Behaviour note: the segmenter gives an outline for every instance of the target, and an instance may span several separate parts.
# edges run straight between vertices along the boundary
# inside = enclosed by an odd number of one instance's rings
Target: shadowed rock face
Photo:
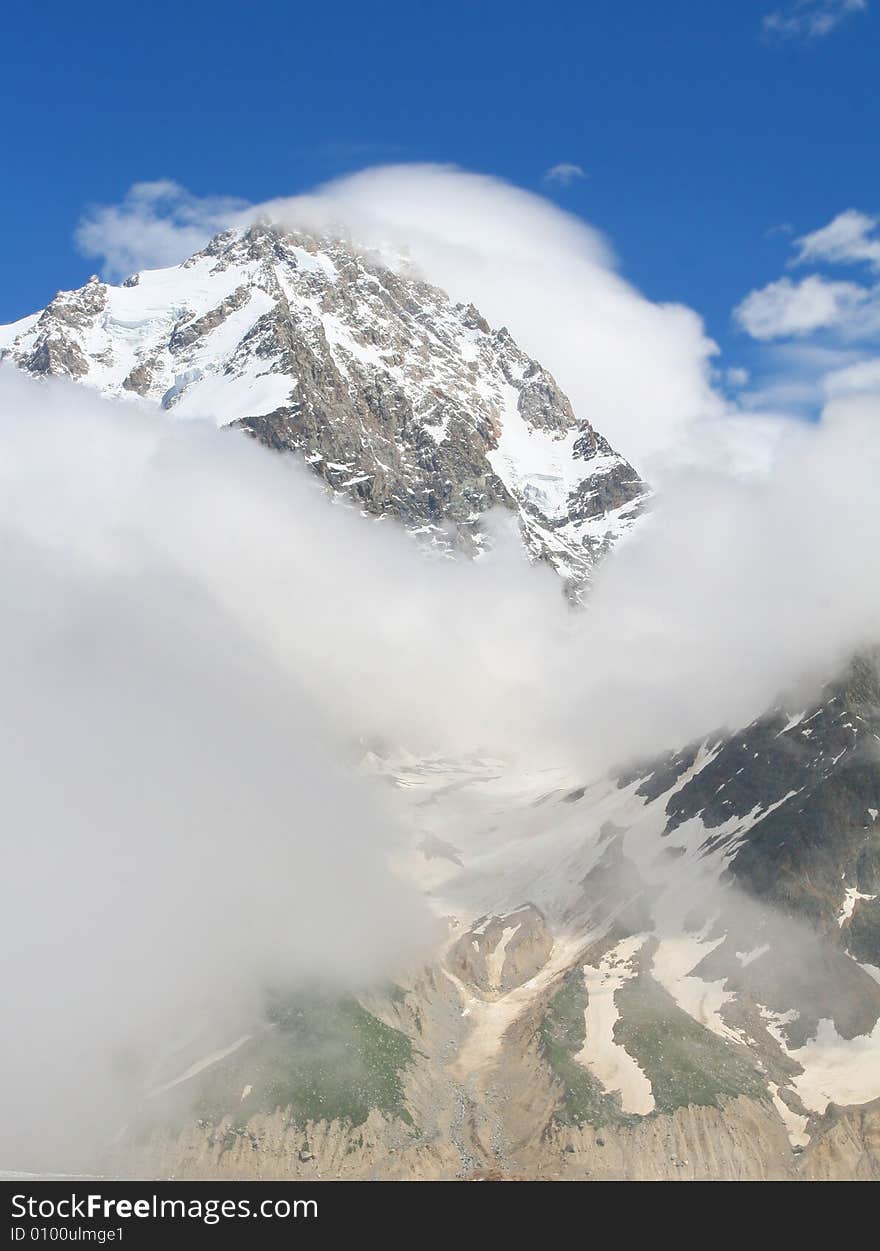
[[[858,657],[840,679],[828,685],[816,705],[794,711],[775,709],[738,732],[720,734],[651,766],[638,766],[628,777],[641,776],[638,794],[651,799],[663,794],[693,766],[701,747],[711,758],[668,799],[666,835],[671,836],[687,822],[699,816],[706,828],[705,851],[719,850],[727,854],[729,877],[752,896],[768,901],[857,952],[860,960],[880,964],[880,887],[880,691],[876,653]],[[745,833],[737,824],[748,823]]]
[[[506,329],[493,330],[472,305],[453,304],[443,292],[411,275],[398,273],[337,239],[320,239],[262,224],[245,231],[228,231],[176,269],[144,272],[117,288],[94,280],[78,291],[61,293],[6,349],[6,356],[28,373],[65,375],[110,395],[153,404],[180,416],[199,416],[236,426],[275,450],[299,454],[324,481],[370,514],[395,517],[436,546],[475,552],[487,541],[483,516],[495,506],[516,512],[529,554],[549,562],[577,589],[618,536],[630,527],[645,505],[648,492],[636,473],[570,404],[552,376],[518,347]]]

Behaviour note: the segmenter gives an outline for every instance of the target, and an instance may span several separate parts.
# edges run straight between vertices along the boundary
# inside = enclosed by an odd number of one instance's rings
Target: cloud
[[[1,618],[0,668],[15,736],[1,759],[7,796],[19,795],[37,846],[52,834],[28,779],[37,766],[51,779],[44,802],[73,808],[82,782],[84,813],[102,817],[79,833],[157,824],[159,815],[113,806],[144,790],[137,777],[167,780],[149,803],[177,803],[184,815],[206,804],[215,851],[204,893],[228,889],[224,857],[245,822],[253,861],[288,865],[284,899],[306,878],[309,894],[283,947],[293,965],[332,973],[352,961],[347,947],[362,924],[361,970],[383,966],[394,943],[396,907],[390,902],[375,935],[352,897],[362,880],[393,902],[396,892],[370,859],[390,846],[380,799],[343,773],[367,745],[384,742],[422,752],[487,750],[526,760],[564,760],[598,771],[637,747],[648,750],[754,715],[784,686],[808,673],[821,678],[878,628],[880,587],[862,575],[880,538],[880,509],[873,486],[880,466],[880,398],[836,394],[816,427],[745,415],[704,421],[660,493],[650,516],[600,569],[587,614],[572,612],[547,568],[530,566],[502,523],[492,553],[477,562],[428,557],[396,524],[371,522],[324,490],[299,462],[207,423],[181,423],[126,403],[106,404],[75,384],[33,382],[0,368],[0,520],[7,608]],[[241,907],[258,902],[271,917],[275,886],[258,877]],[[175,856],[181,821],[165,808],[171,841],[152,853]],[[346,921],[328,937],[317,917],[344,905]],[[730,463],[744,451],[764,463],[758,475]],[[352,820],[358,827],[359,854],[344,841]]]
[[[730,366],[725,371],[725,379],[728,385],[735,389],[740,389],[746,386],[750,379],[750,373],[745,367],[739,366]]]
[[[616,273],[610,247],[597,231],[545,199],[492,178],[435,166],[398,166],[369,170],[321,188],[317,197],[272,202],[263,209],[284,221],[307,226],[316,222],[343,221],[355,237],[383,252],[390,264],[402,259],[457,300],[474,303],[494,326],[506,325],[520,344],[555,375],[579,415],[585,416],[646,474],[657,473],[656,462],[690,422],[722,411],[724,404],[711,386],[710,363],[717,350],[696,312],[682,305],[652,303]]]
[[[754,431],[756,455],[768,436],[775,446],[761,476],[738,477],[721,469],[718,455],[683,466],[665,484],[651,519],[600,568],[580,642],[582,662],[567,661],[569,731],[596,752],[596,733],[610,749],[653,752],[663,736],[671,747],[703,734],[712,722],[731,727],[746,724],[786,689],[804,701],[860,647],[875,644],[880,630],[880,582],[864,578],[880,542],[880,504],[873,484],[880,469],[880,394],[836,396],[817,424],[769,423]],[[723,439],[732,420],[748,425],[754,419],[744,416],[715,423]]]
[[[695,311],[682,305],[652,303],[616,273],[610,246],[596,230],[546,199],[493,178],[435,165],[380,166],[324,185],[307,195],[275,200],[243,209],[233,200],[227,210],[180,192],[179,204],[165,192],[159,196],[130,193],[121,206],[106,206],[88,219],[90,247],[98,250],[103,238],[101,222],[110,223],[107,263],[114,272],[155,264],[172,264],[187,258],[216,229],[267,216],[308,230],[345,233],[364,247],[380,253],[390,266],[414,269],[458,300],[474,303],[494,326],[506,325],[521,345],[555,375],[579,414],[587,418],[646,474],[692,421],[723,411],[724,401],[712,390],[710,362],[717,350]]]
[[[829,398],[858,394],[880,394],[880,357],[875,357],[828,372],[824,378],[825,391]]]
[[[797,281],[785,276],[749,293],[733,311],[734,322],[760,343],[775,345],[755,362],[760,382],[746,399],[752,403],[772,406],[782,404],[814,415],[844,376],[864,380],[872,376],[871,363],[880,351],[880,282],[873,272],[867,281],[856,282],[815,272]],[[880,269],[880,240],[877,230],[880,219],[850,208],[822,227],[793,240],[790,268],[809,264],[818,267],[860,264],[874,271]]]
[[[824,261],[830,263],[865,263],[880,270],[880,237],[877,233],[880,218],[850,209],[838,214],[827,226],[798,238],[795,243],[798,253],[793,263],[798,265],[810,262]]]
[[[92,206],[80,222],[75,233],[76,244],[84,255],[100,259],[103,275],[111,279],[123,278],[141,268],[156,268],[175,264],[201,247],[211,237],[247,208],[247,202],[230,197],[195,197],[171,179],[134,183],[120,204]]]
[[[859,284],[830,281],[817,275],[811,275],[797,283],[787,278],[783,278],[749,294],[734,310],[734,319],[752,337],[761,341],[806,335],[816,330],[843,325],[863,306],[869,295]]]
[[[849,18],[868,10],[868,0],[791,0],[786,7],[776,10],[764,17],[762,25],[765,33],[783,38],[817,39],[831,34],[838,26]]]
[[[586,174],[580,165],[567,162],[561,162],[547,169],[542,178],[547,183],[553,183],[564,186],[569,186],[574,180],[586,178]]]
[[[331,509],[300,472],[245,439],[104,404],[81,388],[31,383],[0,366],[0,570],[9,594],[0,617],[0,673],[5,709],[0,779],[4,798],[4,871],[0,889],[3,1025],[0,1029],[0,1167],[78,1167],[126,1118],[129,1106],[173,1043],[221,1013],[241,1030],[268,980],[326,979],[346,986],[370,981],[429,950],[432,931],[420,900],[393,877],[386,865],[401,835],[380,791],[353,772],[362,720],[338,698],[304,676],[297,654],[312,630],[328,630],[324,659],[333,671],[343,658],[330,652],[341,630],[363,677],[375,660],[385,677],[358,697],[395,705],[387,654],[370,656],[370,631],[394,643],[405,676],[408,625],[418,626],[413,608],[352,632],[348,594],[365,589],[354,569],[333,568],[339,545],[372,539],[358,514]],[[246,607],[245,564],[276,622],[269,638]],[[134,1091],[117,1076],[121,1062],[142,1066],[144,1082]],[[283,526],[285,556],[272,560],[271,519]],[[382,560],[395,561],[392,544],[382,548],[373,571],[382,582]],[[315,549],[313,562],[294,536]]]

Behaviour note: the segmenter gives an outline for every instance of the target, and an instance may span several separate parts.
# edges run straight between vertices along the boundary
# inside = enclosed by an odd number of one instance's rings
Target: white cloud
[[[725,379],[728,385],[735,389],[740,389],[746,386],[750,379],[750,373],[745,367],[739,366],[731,366],[726,369],[725,374]]]
[[[880,357],[874,357],[827,373],[824,378],[825,391],[829,398],[859,394],[880,394]]]
[[[869,0],[790,0],[789,4],[765,16],[763,20],[763,28],[766,33],[785,38],[798,38],[813,39],[827,36],[848,18],[867,11]]]
[[[734,319],[752,337],[762,341],[806,335],[817,330],[843,325],[866,301],[870,294],[858,284],[830,281],[818,275],[811,275],[796,283],[786,277],[751,292],[734,310]]]
[[[873,274],[868,281],[854,282],[816,272],[798,281],[784,277],[748,294],[733,311],[734,320],[756,340],[775,345],[758,360],[759,387],[748,396],[750,402],[773,407],[782,404],[795,411],[815,412],[837,388],[848,385],[844,380],[868,377],[880,346],[880,283]],[[880,270],[879,218],[848,208],[825,226],[794,239],[791,266],[861,264]]]
[[[880,541],[880,399],[839,391],[818,426],[745,414],[700,422],[645,521],[599,570],[588,614],[572,613],[548,569],[528,567],[517,543],[500,540],[481,562],[427,558],[396,525],[373,523],[326,493],[294,458],[279,456],[245,438],[99,399],[72,383],[37,384],[0,367],[0,532],[7,610],[0,620],[0,676],[18,744],[0,760],[7,806],[29,775],[20,758],[39,737],[34,766],[44,771],[51,750],[61,762],[72,716],[78,719],[79,737],[97,781],[119,769],[126,775],[106,803],[125,795],[132,768],[173,778],[176,798],[198,805],[204,778],[260,777],[266,846],[254,856],[272,856],[276,813],[294,790],[306,827],[321,830],[330,847],[292,844],[276,854],[314,869],[309,906],[296,921],[297,964],[330,971],[347,958],[348,929],[328,944],[317,916],[327,907],[321,855],[335,856],[335,815],[312,808],[327,786],[334,787],[342,827],[354,802],[366,847],[388,847],[370,791],[343,786],[333,763],[376,739],[422,752],[479,750],[597,770],[635,750],[650,751],[756,714],[782,688],[807,674],[817,681],[875,631],[880,611],[880,584],[862,575]],[[365,967],[385,961],[402,900],[360,949]],[[263,773],[278,763],[273,741],[283,729],[287,767],[270,786]],[[354,858],[353,871],[397,898],[378,870]],[[152,726],[181,723],[170,746],[155,736]],[[57,775],[62,788],[80,776],[73,758]],[[216,828],[217,874],[223,875],[224,826]],[[343,902],[351,883],[344,873],[331,888]],[[88,708],[78,702],[79,683],[92,692]],[[18,645],[27,630],[36,631],[31,651]],[[69,672],[72,692],[55,679]]]
[[[545,182],[558,184],[565,186],[578,179],[586,178],[585,172],[580,165],[568,162],[561,162],[547,169],[543,176]]]
[[[242,209],[237,201],[200,201],[181,191],[179,204],[163,196],[130,193],[121,206],[109,206],[88,218],[87,238],[93,252],[109,240],[107,261],[114,272],[183,260],[217,229],[265,215],[309,229],[347,232],[363,246],[380,251],[391,266],[412,266],[459,301],[473,302],[494,326],[506,325],[525,349],[554,373],[576,408],[645,473],[690,422],[720,412],[725,405],[711,387],[710,362],[716,350],[696,312],[679,304],[653,304],[616,273],[610,248],[600,233],[546,199],[492,178],[439,166],[382,166],[318,187],[314,193]]]
[[[427,907],[387,869],[404,836],[379,784],[358,776],[352,765],[376,741],[467,751],[485,741],[530,743],[532,695],[547,642],[562,640],[567,615],[554,574],[529,571],[518,544],[482,565],[427,559],[398,527],[367,523],[355,509],[332,504],[306,469],[242,436],[101,400],[73,383],[29,380],[0,365],[0,572],[5,590],[0,622],[0,673],[6,729],[0,761],[5,837],[0,896],[0,998],[8,1028],[0,1032],[0,1161],[21,1167],[81,1169],[97,1139],[118,1129],[171,1046],[222,1011],[236,1037],[247,1030],[265,982],[305,980],[364,987],[428,956],[435,938]],[[114,1076],[120,1056],[144,1064],[142,1081],[126,1088]]]
[[[866,263],[880,270],[880,236],[877,232],[880,219],[850,208],[836,216],[827,226],[805,235],[796,240],[795,245],[799,251],[794,264],[823,261],[831,263]]]
[[[876,349],[871,341],[865,343],[846,339],[832,331],[820,331],[813,335],[769,342],[760,345],[755,354],[755,377],[750,387],[738,396],[740,406],[749,411],[794,415],[816,420],[828,397],[826,381],[829,375],[857,364]]]
[[[92,206],[76,228],[75,241],[84,255],[100,259],[103,274],[110,279],[122,278],[142,268],[162,267],[176,263],[201,247],[207,239],[222,229],[248,206],[245,201],[229,197],[195,197],[172,180],[155,180],[133,184],[121,204]]]
[[[609,247],[597,231],[545,199],[492,178],[435,166],[396,166],[367,171],[319,189],[322,211],[349,224],[355,234],[392,256],[404,251],[414,266],[458,301],[472,301],[493,325],[507,325],[520,344],[555,375],[577,412],[591,421],[624,454],[650,476],[654,458],[667,449],[691,421],[722,411],[723,403],[711,388],[710,362],[717,349],[705,333],[701,318],[685,305],[652,303],[615,272]],[[266,206],[285,220],[309,222],[315,201],[293,199]]]
[[[608,738],[668,735],[670,741],[688,741],[701,723],[746,724],[779,690],[818,683],[861,646],[875,643],[880,615],[880,581],[864,578],[880,542],[880,508],[875,483],[880,467],[880,396],[836,397],[818,423],[765,424],[753,430],[755,455],[770,441],[776,448],[761,479],[740,480],[696,461],[666,483],[653,517],[600,570],[581,644],[589,644],[589,662],[571,666],[572,733],[576,732],[576,709],[601,708]]]

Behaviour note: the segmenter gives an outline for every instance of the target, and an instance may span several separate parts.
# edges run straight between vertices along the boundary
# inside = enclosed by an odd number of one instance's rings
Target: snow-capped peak
[[[612,541],[631,524],[643,505],[646,490],[635,472],[585,420],[578,420],[552,376],[518,347],[506,329],[493,330],[472,305],[454,304],[441,290],[357,251],[349,243],[258,224],[248,229],[225,231],[180,266],[137,273],[117,287],[93,278],[77,291],[60,292],[42,313],[0,330],[0,351],[19,367],[35,375],[64,374],[106,395],[159,407],[176,416],[239,424],[270,447],[298,452],[334,488],[346,491],[370,513],[396,515],[413,530],[454,537],[471,548],[481,544],[480,517],[496,504],[519,510],[525,542],[534,555],[548,558],[563,576],[581,582]]]

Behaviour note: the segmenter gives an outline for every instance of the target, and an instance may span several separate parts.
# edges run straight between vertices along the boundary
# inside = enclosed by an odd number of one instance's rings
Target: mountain
[[[436,287],[391,269],[339,239],[321,239],[264,224],[222,234],[180,266],[136,274],[117,287],[92,279],[78,290],[59,293],[43,312],[0,330],[2,355],[30,374],[67,376],[110,396],[156,406],[179,418],[204,418],[240,427],[271,448],[298,453],[326,482],[372,514],[393,516],[437,544],[475,550],[484,542],[483,515],[497,505],[517,512],[526,546],[576,586],[587,578],[594,563],[642,511],[648,492],[635,471],[583,417],[577,418],[552,376],[518,347],[506,329],[493,330],[472,305],[454,304]]]
[[[806,707],[781,703],[756,720],[595,778],[562,770],[519,770],[492,758],[443,759],[368,752],[361,765],[383,785],[409,840],[394,865],[426,898],[443,932],[436,961],[413,968],[404,952],[393,984],[337,994],[312,986],[273,987],[253,1021],[211,1024],[172,1055],[148,1057],[136,1080],[137,1113],[109,1150],[102,1172],[205,1177],[880,1178],[880,677],[874,653],[859,656]],[[65,375],[102,393],[186,419],[207,417],[298,457],[368,514],[394,517],[431,543],[480,550],[486,512],[496,505],[516,512],[530,553],[553,564],[574,593],[644,507],[648,492],[633,469],[572,409],[551,376],[471,307],[345,243],[262,226],[222,234],[180,267],[137,274],[118,288],[94,280],[0,334],[4,356],[31,375]]]
[[[448,932],[436,964],[399,970],[395,983],[349,1000],[289,987],[236,1039],[206,1038],[167,1058],[135,1135],[112,1155],[113,1169],[189,1177],[517,1177],[617,1179],[751,1179],[880,1178],[880,681],[875,656],[860,657],[807,708],[775,708],[754,722],[604,777],[584,780],[561,770],[514,771],[504,760],[366,755],[362,768],[384,782],[411,836],[396,868],[422,891]],[[342,1068],[325,1058],[345,1054]]]

